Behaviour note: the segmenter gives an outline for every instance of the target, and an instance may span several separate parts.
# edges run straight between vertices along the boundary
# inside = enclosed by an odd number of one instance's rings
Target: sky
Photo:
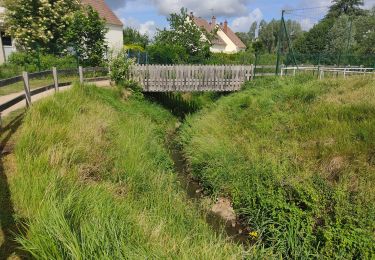
[[[286,12],[286,18],[299,21],[306,30],[310,28],[325,15],[332,0],[105,0],[123,22],[125,27],[131,27],[137,29],[143,34],[147,34],[152,37],[155,33],[157,28],[162,29],[168,26],[167,19],[168,14],[178,12],[183,7],[187,8],[189,12],[193,12],[195,16],[199,16],[209,20],[213,15],[217,17],[217,22],[223,22],[227,20],[231,28],[236,32],[247,32],[254,21],[259,21],[263,19],[270,22],[273,18],[280,19],[281,15],[281,10],[295,10]],[[365,8],[370,8],[375,5],[375,0],[365,0]]]

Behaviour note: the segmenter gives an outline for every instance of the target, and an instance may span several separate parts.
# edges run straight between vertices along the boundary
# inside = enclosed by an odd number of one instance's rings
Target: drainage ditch
[[[205,213],[206,217],[206,221],[212,228],[217,233],[221,234],[225,233],[229,239],[236,243],[246,246],[251,245],[253,241],[249,235],[249,228],[241,222],[234,212],[229,199],[225,198],[219,198]],[[192,177],[191,171],[189,168],[181,147],[177,144],[178,130],[178,126],[174,131],[167,136],[167,147],[174,164],[175,171],[178,175],[178,179],[182,186],[186,192],[188,198],[196,203],[197,206],[202,205],[203,200],[209,198],[200,182]],[[201,108],[193,101],[185,101],[180,95],[171,93],[166,94],[160,93],[153,93],[145,95],[149,100],[156,102],[162,105],[183,122],[186,116],[186,115],[195,113]]]

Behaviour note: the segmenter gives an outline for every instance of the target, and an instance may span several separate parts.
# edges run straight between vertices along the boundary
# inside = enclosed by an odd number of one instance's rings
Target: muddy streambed
[[[229,199],[225,198],[218,198],[215,202],[211,202],[209,208],[205,213],[206,221],[212,228],[216,232],[220,234],[226,234],[233,242],[247,246],[252,243],[251,237],[249,235],[249,230],[245,225],[241,224],[232,207]],[[171,157],[174,163],[175,170],[178,175],[178,179],[187,194],[188,198],[196,203],[198,207],[204,203],[203,200],[210,200],[208,196],[204,192],[202,185],[196,180],[192,176],[185,158],[181,149],[176,143],[178,127],[177,126],[176,130],[169,134],[167,138],[167,145]]]

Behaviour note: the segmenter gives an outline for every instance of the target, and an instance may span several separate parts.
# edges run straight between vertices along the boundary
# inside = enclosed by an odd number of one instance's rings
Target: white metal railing
[[[375,77],[375,68],[355,67],[339,67],[319,66],[298,66],[293,67],[282,67],[281,70],[281,77],[288,75],[290,75],[296,76],[296,73],[300,71],[311,71],[315,72],[316,71],[319,76],[320,79],[324,78],[325,74],[328,73],[335,74],[336,76],[343,75],[344,77],[352,75],[374,75]],[[291,75],[287,71],[292,71]]]

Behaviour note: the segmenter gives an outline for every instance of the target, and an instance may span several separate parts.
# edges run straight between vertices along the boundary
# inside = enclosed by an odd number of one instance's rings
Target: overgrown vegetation
[[[256,246],[265,247],[275,256],[287,258],[312,258],[373,259],[375,250],[375,192],[373,188],[375,181],[375,134],[375,101],[374,83],[372,79],[360,78],[320,81],[298,77],[294,79],[263,79],[248,83],[246,91],[222,98],[215,104],[199,113],[188,118],[181,132],[181,142],[192,169],[192,174],[202,182],[205,188],[215,196],[227,196],[232,199],[235,209],[255,232],[254,239]]]
[[[59,94],[35,104],[28,113],[20,133],[15,152],[17,164],[17,171],[9,181],[16,212],[27,220],[27,235],[17,238],[21,245],[37,259],[111,259],[138,258],[219,259],[242,258],[242,248],[226,241],[210,229],[195,206],[187,200],[177,181],[177,177],[173,172],[172,162],[164,145],[165,134],[175,127],[176,120],[165,110],[142,99],[129,97],[127,101],[121,101],[119,93],[113,90],[99,89],[93,86],[76,86],[70,91]]]
[[[97,12],[90,6],[82,5],[80,1],[72,0],[51,0],[41,1],[15,0],[4,0],[4,6],[6,9],[5,18],[7,34],[11,35],[15,40],[18,50],[25,52],[29,55],[38,56],[42,54],[46,54],[53,55],[58,57],[74,53],[81,64],[92,66],[98,66],[102,64],[104,55],[107,48],[105,45],[105,35],[107,31],[104,20],[100,18]]]
[[[126,58],[126,52],[127,51],[123,50],[119,52],[114,54],[111,58],[109,63],[110,73],[109,72],[110,79],[118,85],[121,84],[121,85],[125,84],[125,82],[129,80],[129,75],[131,67],[132,66],[134,65],[134,60]]]

